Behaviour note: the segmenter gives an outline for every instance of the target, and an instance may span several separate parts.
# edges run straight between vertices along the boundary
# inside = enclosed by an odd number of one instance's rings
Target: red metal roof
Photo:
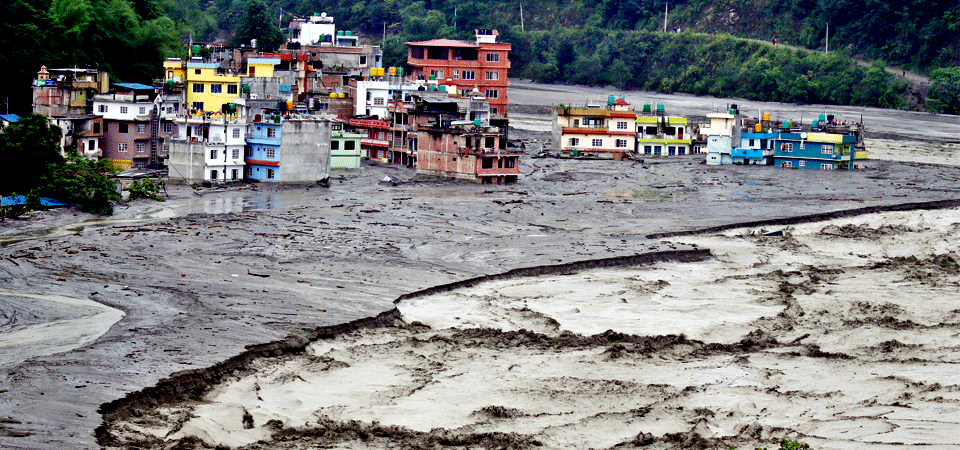
[[[458,47],[473,48],[479,46],[475,43],[466,41],[447,39],[433,39],[433,40],[414,42],[406,42],[405,45],[410,45],[432,47]]]
[[[618,105],[625,106],[630,104],[622,97],[615,100],[614,105]]]

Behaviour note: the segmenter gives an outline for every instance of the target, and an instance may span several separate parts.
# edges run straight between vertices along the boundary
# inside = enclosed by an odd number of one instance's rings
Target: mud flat
[[[945,448],[960,447],[960,385],[956,377],[960,342],[960,310],[955,300],[960,277],[960,209],[938,211],[888,213],[787,227],[774,237],[758,229],[737,229],[718,235],[684,237],[683,242],[711,248],[716,258],[698,262],[667,262],[634,267],[487,282],[473,287],[400,301],[401,321],[394,327],[359,331],[311,343],[303,355],[262,359],[210,390],[202,399],[163,406],[108,426],[118,445],[176,440],[194,445],[254,448],[392,448],[449,441],[477,447],[488,441],[511,448],[703,448],[768,446],[779,436],[801,439],[819,449]]]
[[[106,417],[126,420],[162,407],[182,408],[174,398],[198,399],[271,357],[296,357],[308,344],[348,324],[363,323],[395,310],[394,298],[444,285],[436,294],[453,295],[479,286],[456,283],[526,268],[572,264],[664,252],[708,249],[723,259],[713,244],[682,244],[692,237],[672,233],[761,221],[788,221],[796,216],[831,217],[843,211],[884,210],[912,203],[944,207],[960,198],[960,171],[954,166],[874,160],[858,172],[783,171],[765,167],[709,167],[697,156],[633,163],[522,158],[523,180],[512,186],[483,186],[415,178],[409,170],[367,161],[361,170],[335,176],[329,189],[248,185],[219,189],[168,187],[169,199],[164,203],[141,201],[119,207],[114,218],[98,219],[68,210],[50,211],[0,223],[0,287],[8,292],[48,294],[94,302],[126,314],[98,338],[70,350],[56,350],[57,339],[36,341],[37,353],[24,355],[0,372],[0,448],[99,448],[94,431]],[[445,328],[436,315],[422,318],[434,326],[390,328],[390,332],[467,333],[476,329],[478,346],[490,336],[513,334],[518,342],[544,342],[543,348],[578,348],[587,356],[615,346],[598,329],[611,328],[602,314],[620,299],[610,294],[601,308],[581,304],[579,317],[558,303],[516,314],[475,307],[478,324],[493,316],[509,327]],[[684,307],[667,303],[637,313],[689,318],[689,323],[622,331],[624,348],[701,348],[736,345],[782,305],[774,301],[753,304],[747,292],[737,297],[744,314],[731,318],[718,299]],[[523,444],[536,430],[474,435],[466,441],[455,427],[426,432],[414,427],[388,427],[361,421],[325,419],[326,434],[375,436],[388,432],[394,442],[445,442]],[[32,323],[76,317],[76,307],[48,301]],[[532,153],[546,141],[531,112],[529,131],[517,132]],[[0,294],[2,313],[26,317],[34,305]],[[899,129],[926,125],[921,116],[907,113],[888,122]],[[292,419],[279,425],[289,433],[288,446],[305,437]],[[509,417],[518,413],[490,400],[486,415]],[[657,443],[671,435],[683,444],[693,434],[650,434]],[[936,117],[928,126],[938,133],[952,124]],[[602,271],[583,273],[602,281],[620,276]],[[397,187],[379,184],[387,173],[401,180]],[[258,415],[249,429],[262,434],[266,425]],[[425,420],[441,405],[422,403]],[[929,259],[918,256],[920,262],[901,261],[920,271]],[[905,134],[895,130],[884,140],[902,142]],[[507,290],[522,293],[536,288],[521,284]],[[709,270],[690,278],[709,283]],[[710,324],[713,316],[726,317],[727,325]],[[366,444],[348,440],[336,445],[362,447]],[[658,277],[672,284],[659,289],[680,289],[670,278]],[[931,142],[955,142],[936,134]],[[901,280],[892,271],[886,285]],[[660,285],[636,281],[651,291]],[[554,327],[564,319],[568,333]],[[319,419],[302,421],[318,427]]]

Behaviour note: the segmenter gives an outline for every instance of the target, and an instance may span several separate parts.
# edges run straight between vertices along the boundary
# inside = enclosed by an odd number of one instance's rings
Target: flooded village
[[[477,30],[475,42],[438,40],[407,43],[413,75],[379,65],[377,50],[359,45],[319,15],[297,25],[302,41],[276,54],[215,52],[210,60],[169,60],[157,85],[113,85],[90,99],[90,111],[52,111],[87,157],[112,159],[131,178],[165,176],[164,202],[141,200],[119,204],[108,218],[64,208],[35,212],[0,223],[0,448],[68,448],[775,448],[781,438],[803,441],[818,449],[955,448],[960,445],[960,382],[956,377],[960,316],[955,296],[960,278],[960,145],[958,116],[866,108],[783,104],[532,83],[507,77],[509,44],[497,42],[495,30]],[[43,68],[34,88],[51,105],[65,91],[98,79]]]

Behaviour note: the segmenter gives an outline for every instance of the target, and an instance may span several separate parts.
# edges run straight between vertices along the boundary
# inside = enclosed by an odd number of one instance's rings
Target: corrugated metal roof
[[[215,63],[190,62],[188,62],[187,65],[188,68],[211,69],[215,69],[219,68],[219,64]]]
[[[16,114],[0,114],[0,119],[7,122],[14,123],[19,122],[19,116]]]
[[[112,83],[113,86],[117,86],[125,89],[134,90],[152,90],[156,89],[152,86],[139,83]]]
[[[281,60],[278,58],[248,58],[247,62],[248,64],[265,65],[275,65],[280,64]]]

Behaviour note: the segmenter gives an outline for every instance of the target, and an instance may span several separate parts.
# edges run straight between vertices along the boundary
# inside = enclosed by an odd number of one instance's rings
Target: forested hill
[[[714,34],[725,34],[768,41],[776,40],[812,49],[825,49],[828,24],[831,50],[844,50],[867,59],[879,59],[889,65],[904,66],[923,71],[933,68],[960,65],[960,2],[953,0],[686,0],[668,3],[664,0],[372,0],[263,0],[276,18],[282,7],[285,15],[324,12],[335,16],[341,27],[361,31],[374,38],[381,37],[385,24],[388,35],[397,34],[420,37],[437,33],[451,36],[467,34],[475,28],[507,28],[521,25],[520,9],[523,9],[523,27],[525,31],[553,31],[559,28],[591,28],[621,30],[662,31],[667,10],[667,28]],[[225,0],[165,0],[166,13],[176,20],[195,18],[189,25],[204,39],[213,38],[219,30],[232,30],[242,12],[244,2]]]
[[[890,107],[918,106],[917,95],[908,95],[905,85],[884,70],[859,67],[851,58],[867,59],[878,65],[900,66],[932,77],[931,101],[921,107],[960,114],[960,1],[930,0],[877,1],[873,0],[688,0],[668,4],[663,0],[266,0],[256,8],[247,0],[6,0],[0,10],[9,19],[0,24],[0,63],[15,68],[0,75],[13,111],[22,113],[29,108],[29,80],[41,65],[107,68],[118,80],[147,82],[160,72],[160,63],[165,56],[185,56],[185,41],[229,43],[242,20],[257,9],[278,26],[292,17],[324,12],[335,17],[339,29],[353,30],[369,43],[383,44],[388,65],[401,65],[405,57],[404,41],[441,37],[471,39],[474,28],[497,28],[503,41],[513,43],[511,75],[545,82],[611,85],[624,89],[646,89],[778,101],[864,105]],[[795,51],[749,40],[784,43],[818,51]],[[830,54],[824,56],[828,26]]]

